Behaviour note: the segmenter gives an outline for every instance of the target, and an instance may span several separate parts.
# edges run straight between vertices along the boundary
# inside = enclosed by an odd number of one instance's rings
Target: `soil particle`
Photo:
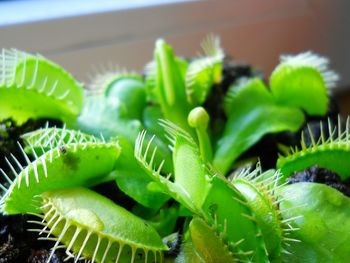
[[[50,255],[50,251],[45,249],[40,249],[42,250],[32,250],[31,254],[28,259],[28,262],[35,263],[47,263],[47,259],[48,260]],[[56,252],[52,257],[50,260],[50,263],[61,263],[63,258],[63,257],[62,253]]]
[[[13,239],[11,235],[8,235],[8,239],[5,243],[4,242],[0,248],[0,263],[16,262],[20,255],[20,251],[19,248],[16,248],[13,243]]]

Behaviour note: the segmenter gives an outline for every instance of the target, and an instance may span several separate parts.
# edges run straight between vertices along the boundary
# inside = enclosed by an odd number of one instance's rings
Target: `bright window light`
[[[16,1],[0,1],[0,8],[1,12],[0,21],[0,26],[4,26],[23,23],[66,17],[85,15],[93,13],[98,13],[139,8],[144,8],[153,6],[185,2],[192,2],[189,0],[132,0],[134,1],[126,0],[101,0],[97,1],[79,0],[20,0]]]

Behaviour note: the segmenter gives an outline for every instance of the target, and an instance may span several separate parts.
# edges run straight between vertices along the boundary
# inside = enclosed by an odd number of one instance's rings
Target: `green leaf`
[[[265,245],[260,231],[257,225],[256,220],[248,204],[242,194],[229,182],[224,178],[218,175],[210,178],[210,188],[203,205],[202,209],[208,222],[217,229],[218,234],[224,236],[229,244],[228,248],[240,261],[251,260],[250,262],[269,262],[268,259]]]
[[[50,230],[48,237],[52,235],[56,242],[47,261],[49,262],[58,246],[62,243],[66,249],[67,254],[79,259],[81,257],[86,260],[90,260],[94,262],[133,262],[137,263],[146,262],[155,262],[162,261],[163,257],[163,251],[169,249],[163,243],[161,238],[153,227],[148,224],[143,219],[139,218],[107,198],[90,190],[83,188],[71,188],[63,190],[46,192],[41,196],[42,200],[42,209],[44,216],[39,215],[41,223],[40,226],[44,225],[44,229],[38,229],[41,234],[46,232],[46,228]]]
[[[154,217],[148,220],[148,223],[156,229],[158,233],[162,236],[166,236],[171,234],[172,233],[177,230],[176,227],[177,222],[179,215],[178,208],[174,206],[170,206],[172,207],[165,208],[160,210],[158,214]]]
[[[126,194],[144,206],[156,209],[159,209],[169,198],[167,195],[157,192],[149,190],[148,186],[152,181],[151,179],[145,172],[134,157],[134,151],[133,147],[127,140],[123,139],[119,139],[120,144],[122,148],[121,154],[117,162],[116,168],[113,173],[116,179],[117,184],[120,189]]]
[[[338,76],[332,71],[328,70],[328,59],[316,55],[310,52],[306,52],[293,56],[281,56],[281,62],[273,72],[270,78],[270,83],[271,91],[276,101],[281,105],[297,107],[302,109],[311,115],[324,115],[327,111],[329,101],[328,94],[328,89],[334,86]]]
[[[154,60],[148,63],[147,63],[144,69],[145,75],[145,84],[147,96],[147,101],[151,102],[153,104],[159,104],[159,100],[157,88],[157,64]],[[188,67],[188,61],[184,59],[179,57],[175,57],[174,59],[177,66],[181,75],[181,79],[185,79],[186,72]]]
[[[186,97],[185,82],[183,78],[182,70],[179,66],[176,58],[171,47],[163,40],[158,40],[156,43],[155,53],[156,71],[156,93],[163,113],[165,118],[175,123],[188,132],[193,133],[193,132],[187,123],[187,116],[190,110],[190,107]]]
[[[144,125],[144,128],[149,132],[156,135],[158,139],[160,139],[165,142],[166,140],[164,129],[159,123],[159,119],[164,119],[164,117],[159,106],[159,105],[146,106],[143,112],[143,116],[142,121]]]
[[[304,121],[304,115],[300,109],[284,106],[276,105],[271,95],[268,91],[266,87],[260,79],[244,79],[236,86],[232,86],[226,99],[225,108],[228,118],[222,137],[218,141],[216,147],[213,164],[220,171],[225,174],[229,170],[236,159],[245,151],[257,142],[265,135],[269,133],[275,133],[283,131],[296,131],[300,128]]]
[[[36,212],[35,201],[33,197],[47,191],[80,186],[90,187],[102,182],[110,180],[109,174],[116,169],[116,162],[122,150],[117,142],[89,141],[74,142],[66,144],[61,140],[62,144],[52,147],[39,157],[33,152],[35,158],[32,162],[22,149],[22,153],[27,161],[27,166],[23,167],[15,157],[12,157],[13,161],[8,163],[12,171],[16,176],[0,200],[1,212],[8,214],[17,214],[31,212]],[[1,168],[2,175],[8,178]]]
[[[280,201],[276,193],[280,189],[278,183],[281,177],[280,171],[269,170],[262,173],[259,162],[256,169],[252,171],[248,170],[244,170],[233,177],[232,182],[233,186],[243,195],[246,200],[248,205],[252,211],[257,225],[261,231],[269,258],[274,263],[276,259],[280,259],[283,254],[285,246],[289,244],[285,241],[291,230],[288,225],[284,223],[279,206]]]
[[[153,181],[149,177],[139,165],[133,154],[133,145],[124,138],[113,138],[112,141],[116,141],[121,147],[121,154],[116,162],[115,169],[110,176],[111,178],[115,178],[119,188],[126,194],[144,206],[150,207],[158,209],[169,199],[166,195],[149,190],[149,183]],[[25,140],[27,146],[25,151],[31,153],[32,150],[41,155],[53,148],[58,147],[62,144],[81,143],[100,143],[104,142],[104,138],[97,138],[91,135],[85,134],[75,130],[52,128],[46,128],[25,134],[21,137]],[[163,159],[159,159],[154,161],[158,166]],[[167,161],[169,162],[170,153]]]
[[[216,233],[216,229],[210,226],[203,220],[197,217],[196,217],[190,222],[189,229],[193,246],[197,253],[203,258],[206,263],[213,263],[220,262],[233,263],[238,262],[233,258],[235,257],[232,252],[230,252],[225,242],[224,237]]]
[[[52,128],[47,127],[23,134],[21,137],[25,144],[25,152],[30,153],[34,152],[38,155],[41,155],[46,152],[53,148],[58,147],[62,144],[81,143],[105,142],[104,137],[97,137],[80,132],[80,131],[68,129],[64,126],[63,128],[52,127]]]
[[[297,184],[288,185],[281,189],[280,194],[282,201],[280,204],[283,218],[294,218],[294,220],[289,222],[293,227],[300,229],[293,232],[290,238],[299,240],[302,242],[292,242],[287,249],[290,254],[285,256],[286,262],[304,262],[317,263],[340,262],[348,262],[350,253],[350,223],[349,219],[350,215],[350,199],[337,190],[325,185],[313,183],[295,183]]]
[[[189,237],[182,242],[180,252],[174,262],[177,263],[185,263],[189,262],[194,263],[207,263],[201,256],[196,249],[193,244],[191,239]]]
[[[144,131],[139,134],[135,144],[135,149],[134,153],[135,157],[146,173],[148,174],[149,178],[153,180],[156,185],[156,188],[153,184],[152,187],[153,188],[161,189],[162,192],[168,195],[177,201],[181,204],[186,208],[194,213],[200,214],[200,212],[197,205],[185,188],[182,187],[182,185],[173,182],[169,180],[172,174],[168,174],[165,178],[161,172],[163,166],[165,161],[158,166],[154,165],[155,156],[157,155],[157,149],[150,150],[152,144],[151,140],[145,143],[146,131]],[[147,161],[147,157],[151,152],[151,159]]]
[[[129,77],[125,76],[123,77],[119,77],[113,81],[106,87],[105,94],[107,98],[112,104],[122,102],[125,106],[126,110],[125,114],[127,118],[140,120],[142,116],[142,112],[146,104],[146,95],[145,86],[142,80],[138,79],[133,76]]]
[[[135,119],[131,119],[127,117],[127,110],[126,106],[123,102],[116,100],[112,101],[107,99],[103,96],[88,96],[82,113],[79,117],[76,123],[69,128],[74,128],[90,134],[98,136],[102,134],[106,139],[117,136],[127,137],[130,142],[134,142],[138,134],[142,129],[142,125],[140,121]]]
[[[209,187],[208,181],[209,177],[209,171],[200,155],[200,151],[198,146],[187,132],[183,130],[174,124],[164,121],[162,123],[168,135],[172,145],[173,153],[174,177],[174,183],[185,190],[197,207],[201,207]]]
[[[17,50],[7,50],[3,49],[0,55],[0,120],[11,117],[19,123],[23,123],[30,118],[53,118],[68,122],[76,119],[82,109],[84,92],[81,84],[75,80],[72,76],[61,67],[39,55],[33,55]]]
[[[190,64],[186,73],[186,91],[188,99],[191,104],[195,106],[202,105],[205,101],[211,90],[214,84],[220,83],[222,75],[222,68],[224,56],[224,53],[220,46],[220,38],[210,35],[203,41],[202,46],[204,53],[203,55],[193,60]]]
[[[346,127],[344,131],[342,131],[340,116],[339,118],[337,127],[334,127],[329,120],[328,125],[329,139],[325,138],[325,132],[321,123],[320,128],[320,138],[315,138],[310,128],[309,130],[309,134],[311,138],[311,146],[306,146],[304,134],[302,132],[301,146],[300,148],[296,147],[295,148],[291,147],[285,154],[285,156],[280,155],[279,159],[277,161],[277,168],[280,169],[283,175],[283,181],[295,172],[302,171],[316,165],[335,172],[344,180],[348,179],[350,174],[350,164],[348,161],[350,157],[350,118],[347,119]],[[337,129],[337,134],[334,133]]]

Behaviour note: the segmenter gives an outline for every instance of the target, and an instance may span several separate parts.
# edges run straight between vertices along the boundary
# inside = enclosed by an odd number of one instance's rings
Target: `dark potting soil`
[[[298,172],[292,175],[292,176],[288,178],[288,183],[291,184],[301,182],[311,182],[325,184],[331,187],[336,189],[341,192],[345,195],[349,197],[350,197],[350,180],[343,182],[338,174],[332,171],[316,166],[310,168],[300,172]]]
[[[38,240],[38,233],[28,231],[28,229],[34,228],[38,229],[38,226],[27,222],[31,220],[38,220],[35,217],[26,215],[17,215],[15,216],[0,216],[0,263],[45,263],[49,257],[50,253],[50,249],[55,243],[51,241],[42,241]],[[65,257],[66,257],[63,250],[57,250],[50,261],[52,263],[62,263]],[[67,262],[73,262],[72,260]]]

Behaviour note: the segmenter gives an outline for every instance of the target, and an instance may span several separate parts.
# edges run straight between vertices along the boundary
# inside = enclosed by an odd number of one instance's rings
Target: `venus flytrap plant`
[[[154,116],[153,111],[149,114],[144,115],[146,104],[146,94],[145,85],[140,75],[123,71],[119,72],[117,71],[98,75],[94,81],[93,79],[93,84],[95,91],[90,98],[91,102],[91,106],[88,105],[78,121],[78,126],[91,133],[98,135],[101,133],[107,138],[118,136],[128,139],[133,145],[137,136],[144,126],[153,120]],[[155,142],[158,148],[169,162],[170,153],[165,144],[160,140],[156,139]],[[169,166],[167,171],[172,170]],[[148,121],[149,117],[152,120]],[[94,116],[93,120],[90,119]]]
[[[266,134],[279,132],[287,130],[296,131],[300,128],[304,121],[304,115],[300,109],[277,105],[268,89],[260,79],[247,79],[241,80],[238,84],[231,87],[226,98],[225,105],[225,110],[228,116],[224,131],[221,137],[216,144],[213,162],[214,166],[224,174],[231,168],[233,162],[246,150],[262,138]],[[273,118],[267,118],[267,116],[273,116]]]
[[[209,122],[209,116],[205,109],[201,107],[196,107],[189,113],[188,120],[189,126],[195,129],[199,144],[201,156],[202,157],[204,161],[209,162],[212,160],[212,150],[211,143],[207,130]]]
[[[161,171],[165,161],[162,162],[158,167],[154,167],[154,159],[157,153],[157,149],[155,147],[151,154],[151,159],[147,162],[147,157],[149,153],[152,142],[152,140],[145,144],[146,131],[142,131],[139,135],[136,141],[134,155],[137,160],[146,172],[149,175],[150,179],[154,181],[156,185],[154,187],[160,191],[172,197],[191,211],[195,211],[196,213],[200,213],[194,201],[186,190],[180,184],[176,184],[169,180],[172,176],[172,174],[168,174],[165,178],[162,174]],[[192,143],[194,143],[190,136],[186,139],[190,139]]]
[[[303,217],[291,222],[292,227],[300,229],[296,233],[291,233],[291,237],[301,240],[301,244],[291,244],[289,249],[291,253],[285,257],[287,261],[298,262],[302,262],[301,259],[308,259],[308,262],[346,262],[346,255],[350,254],[348,243],[349,237],[348,233],[349,225],[346,219],[350,211],[348,206],[349,198],[338,191],[328,186],[315,183],[294,183],[296,184],[280,187],[277,193],[283,201],[279,205],[283,210],[282,215],[288,217],[292,217],[298,214]],[[344,131],[341,125],[342,122],[339,116],[337,126],[332,125],[328,120],[328,127],[323,127],[322,122],[320,124],[320,136],[318,139],[308,126],[308,131],[311,141],[311,145],[306,145],[305,135],[302,133],[301,147],[292,148],[278,159],[277,166],[281,169],[282,175],[280,182],[286,181],[294,173],[299,172],[316,165],[337,172],[343,181],[348,178],[350,170],[347,164],[349,128],[349,118],[347,119]],[[329,131],[327,139],[325,129]]]
[[[67,129],[65,125],[61,128],[53,127],[48,128],[48,122],[46,126],[37,130],[23,134],[21,137],[25,143],[25,148],[24,148],[27,153],[31,153],[33,148],[36,154],[40,155],[48,151],[53,148],[59,147],[61,144],[82,143],[90,143],[105,142],[103,135],[99,138],[92,135],[86,134],[75,130]]]
[[[159,186],[163,192],[171,196],[186,207],[196,215],[204,219],[207,223],[208,227],[215,226],[218,232],[226,237],[222,241],[228,248],[234,259],[242,261],[252,260],[258,262],[268,262],[267,255],[260,231],[257,227],[254,217],[251,212],[242,195],[227,180],[220,176],[215,174],[207,167],[205,162],[201,159],[198,147],[189,134],[185,131],[173,124],[168,122],[162,122],[167,132],[173,151],[174,173],[174,181],[172,182],[166,178],[162,177],[158,170],[153,168],[152,161],[148,164],[143,156],[148,153],[149,143],[143,152],[143,139],[144,133],[140,134],[138,141],[135,147],[135,156],[148,172],[150,176]],[[240,229],[236,228],[239,223]],[[155,150],[152,155],[156,155]]]
[[[284,155],[281,155],[277,162],[277,168],[281,169],[284,180],[293,173],[317,165],[336,172],[340,175],[343,180],[347,179],[350,175],[350,166],[348,160],[347,162],[350,149],[350,131],[349,127],[350,123],[350,119],[347,117],[345,130],[342,130],[340,117],[339,117],[337,126],[333,127],[330,121],[328,121],[328,127],[323,127],[322,123],[320,123],[320,132],[321,136],[316,139],[309,127],[309,135],[311,139],[311,145],[307,146],[305,142],[305,135],[302,133],[301,148],[296,147],[296,148],[291,147]],[[327,129],[329,133],[329,138],[326,138],[325,133],[325,129]]]
[[[141,119],[142,112],[146,105],[146,94],[144,85],[143,81],[140,76],[134,75],[128,75],[130,76],[120,77],[116,79],[116,80],[106,87],[105,93],[108,99],[113,101],[114,100],[118,100],[124,103],[127,110],[126,114],[128,118],[135,119]]]
[[[54,146],[50,141],[49,149],[43,149],[48,146],[44,144],[41,148],[42,155],[38,156],[33,146],[29,146],[32,150],[31,154],[35,157],[34,161],[31,161],[20,144],[19,144],[27,164],[26,166],[22,166],[15,156],[11,156],[12,161],[6,160],[12,172],[15,176],[14,180],[10,180],[10,185],[8,188],[2,187],[5,191],[1,199],[1,212],[8,214],[15,214],[31,212],[36,212],[35,203],[31,200],[37,195],[50,190],[63,189],[76,186],[84,186],[88,187],[107,180],[108,176],[114,169],[121,150],[117,142],[109,142],[101,141],[91,136],[89,140],[74,141],[70,143],[65,143],[63,138],[60,139],[58,144]],[[11,178],[1,169],[2,174],[7,178]]]
[[[289,248],[291,243],[296,242],[300,242],[300,240],[290,237],[291,233],[296,230],[288,222],[292,222],[300,217],[300,215],[295,215],[292,217],[287,217],[287,211],[282,210],[279,204],[284,201],[278,195],[279,190],[284,187],[285,184],[280,185],[279,182],[281,177],[282,177],[279,171],[269,171],[262,173],[259,165],[257,168],[251,172],[248,170],[244,170],[240,173],[234,176],[232,183],[242,194],[246,199],[249,206],[254,213],[257,224],[261,230],[266,245],[266,249],[270,260],[279,260],[290,253]]]
[[[293,228],[299,228],[291,233],[291,237],[302,241],[299,243],[291,243],[289,249],[290,253],[283,259],[287,262],[308,262],[312,263],[341,262],[347,262],[350,251],[349,243],[350,239],[349,231],[350,227],[349,217],[350,213],[350,201],[349,197],[345,196],[337,190],[325,185],[314,183],[295,183],[297,184],[288,185],[280,189],[278,194],[283,200],[280,204],[282,211],[282,215],[286,217],[292,217],[299,216],[299,218],[291,223]]]
[[[158,192],[150,190],[150,185],[152,181],[139,164],[133,154],[134,150],[132,145],[126,140],[121,137],[118,141],[122,148],[122,152],[120,156],[117,161],[115,171],[114,169],[113,175],[120,190],[135,200],[140,204],[146,207],[151,208],[156,210],[160,209],[169,198],[168,196]],[[155,165],[159,164],[158,160],[154,160]]]
[[[137,119],[132,119],[127,117],[127,109],[124,103],[118,99],[112,100],[107,99],[103,94],[88,96],[81,114],[72,128],[81,130],[88,133],[98,136],[102,133],[105,138],[109,138],[117,136],[122,136],[126,138],[131,142],[133,142],[137,136],[138,132],[142,130],[142,123]]]
[[[126,194],[145,206],[155,208],[161,206],[168,199],[163,195],[146,190],[150,182],[149,178],[139,166],[132,154],[134,142],[138,133],[143,128],[142,119],[146,101],[145,86],[140,76],[134,73],[118,72],[107,72],[106,74],[98,75],[93,82],[95,91],[89,98],[91,104],[86,106],[83,111],[77,122],[77,127],[85,131],[96,135],[100,133],[106,138],[117,137],[122,144],[122,153],[117,165],[119,167],[114,171],[114,175],[119,188]],[[167,164],[163,169],[167,172],[172,172],[170,151],[161,140],[156,139],[155,144],[159,151],[162,152],[163,158],[167,160]],[[162,160],[154,160],[158,164]],[[149,136],[145,139],[150,140],[152,136]]]
[[[73,127],[89,133],[97,135],[102,134],[107,138],[118,136],[123,136],[133,143],[138,133],[142,129],[141,116],[146,101],[145,86],[140,75],[123,71],[115,70],[97,74],[91,81],[89,95],[86,100],[82,113]]]
[[[204,211],[210,226],[215,226],[218,232],[225,237],[226,242],[225,242],[232,254],[233,258],[239,262],[269,262],[268,255],[261,231],[256,222],[256,219],[245,198],[239,190],[217,174],[210,180],[211,187],[202,208]]]
[[[328,69],[328,60],[308,52],[295,56],[282,56],[280,65],[277,66],[270,78],[270,85],[271,91],[269,91],[262,81],[258,79],[250,79],[241,81],[237,84],[232,86],[229,91],[225,103],[225,111],[228,118],[223,134],[217,143],[213,162],[217,169],[224,173],[230,169],[233,162],[247,149],[261,139],[263,135],[270,133],[275,133],[283,131],[291,131],[296,132],[304,122],[303,109],[310,115],[321,115],[325,114],[328,106],[328,89],[334,85],[338,77],[334,72]],[[310,103],[316,94],[318,94],[317,103]],[[272,118],[266,118],[266,116],[275,116]]]
[[[187,115],[190,110],[190,106],[186,98],[185,84],[184,82],[181,65],[177,61],[173,53],[172,47],[163,40],[158,40],[156,43],[154,58],[155,75],[156,94],[158,98],[163,114],[165,118],[176,123],[189,132],[192,132],[187,123]]]
[[[270,84],[271,92],[278,103],[282,105],[287,105],[304,109],[309,115],[323,115],[326,113],[329,100],[328,94],[330,89],[334,87],[339,77],[334,71],[328,69],[329,62],[327,58],[321,57],[308,51],[294,56],[286,55],[280,58],[281,62],[272,73],[270,77]],[[316,93],[317,95],[317,101],[314,100]],[[313,100],[313,104],[309,102]]]
[[[53,235],[57,237],[48,262],[49,262],[54,252],[58,247],[60,243],[64,244],[68,258],[73,257],[75,262],[82,258],[96,262],[104,263],[105,262],[162,262],[163,258],[163,251],[167,250],[160,237],[154,229],[142,219],[138,218],[123,208],[117,205],[110,200],[90,190],[82,188],[72,188],[61,190],[51,191],[41,195],[43,216],[39,215],[42,221],[35,221],[31,222],[45,227],[37,229],[32,229],[48,236],[42,239],[49,239],[49,236]]]
[[[190,246],[186,249],[191,249],[194,251],[184,251],[185,256],[189,257],[189,253],[196,255],[199,259],[197,261],[202,262],[212,263],[220,261],[229,263],[238,261],[232,253],[223,239],[224,239],[224,235],[220,234],[220,232],[213,226],[208,225],[204,220],[198,217],[191,220],[189,227],[191,241]],[[184,260],[184,262],[194,262],[194,260],[187,260],[189,261]],[[187,244],[183,244],[186,246]]]
[[[121,153],[115,163],[114,168],[109,175],[109,180],[115,179],[120,189],[127,194],[146,207],[159,208],[168,198],[161,194],[152,192],[147,190],[148,185],[151,181],[137,162],[133,155],[133,146],[124,138],[115,138],[108,141],[111,143],[113,142],[118,144],[121,148]],[[71,130],[67,129],[65,128],[45,128],[25,134],[22,137],[28,145],[25,149],[33,150],[38,154],[48,151],[52,148],[60,147],[61,144],[86,143],[105,143],[105,140],[103,136],[99,139],[91,135],[85,134],[79,131]],[[133,181],[129,179],[133,177]]]
[[[125,110],[127,111],[126,116],[131,119],[141,119],[141,114],[146,102],[146,98],[145,85],[142,78],[139,74],[125,71],[126,70],[121,71],[115,70],[117,71],[109,71],[100,73],[94,78],[92,80],[90,85],[92,94],[104,94],[107,99],[117,104],[122,103],[125,105]]]
[[[166,258],[165,262],[259,262],[294,262],[306,258],[311,262],[346,262],[348,253],[348,236],[348,224],[344,224],[339,231],[334,231],[348,215],[348,199],[329,187],[316,184],[285,185],[284,181],[290,174],[316,164],[335,170],[345,179],[348,175],[349,121],[346,126],[346,131],[342,131],[339,120],[337,137],[333,127],[329,127],[330,139],[325,139],[322,127],[320,140],[310,133],[312,145],[307,147],[303,139],[301,149],[279,159],[277,166],[281,171],[270,170],[262,173],[260,167],[225,178],[236,160],[266,134],[284,131],[298,131],[304,123],[304,111],[310,115],[324,115],[328,104],[327,88],[332,86],[337,78],[328,68],[328,61],[310,53],[285,57],[270,77],[270,91],[259,78],[246,79],[233,84],[226,97],[224,107],[228,119],[221,137],[212,149],[209,111],[203,107],[221,79],[224,55],[218,39],[212,36],[203,43],[203,55],[190,61],[175,56],[171,47],[162,40],[157,41],[153,61],[148,65],[145,78],[133,73],[111,71],[98,75],[92,83],[93,89],[82,104],[82,89],[74,79],[57,66],[41,57],[15,51],[4,51],[0,63],[0,92],[6,99],[16,94],[24,101],[27,96],[37,102],[45,101],[42,107],[25,102],[23,110],[15,100],[0,105],[0,118],[12,116],[20,123],[30,118],[50,117],[60,119],[67,123],[61,128],[47,127],[22,135],[26,147],[19,146],[27,164],[23,165],[13,154],[8,161],[10,173],[0,170],[7,182],[0,187],[4,192],[0,202],[2,214],[34,213],[40,219],[31,222],[40,226],[30,230],[40,233],[42,240],[55,240],[48,262],[52,259],[57,249],[64,248],[68,259],[102,263],[117,262],[164,262],[164,251],[173,250],[162,243],[162,237],[176,231],[183,236],[181,250],[176,259]],[[106,181],[115,181],[119,190],[132,198],[136,203],[129,212],[117,204],[87,188]],[[313,106],[309,102],[317,91],[321,95]],[[302,206],[303,200],[311,207]],[[327,222],[328,215],[333,218]]]
[[[220,39],[210,34],[201,44],[203,52],[204,54],[195,59],[190,63],[186,72],[186,92],[188,100],[191,104],[191,105],[198,106],[202,105],[205,101],[210,93],[212,87],[216,84],[220,83],[221,79],[223,61],[224,57],[224,53],[220,45]]]
[[[58,119],[67,122],[73,121],[79,114],[83,105],[83,92],[82,85],[78,82],[67,72],[62,68],[41,56],[37,55],[33,55],[14,49],[9,50],[3,49],[0,55],[0,89],[1,107],[0,118],[2,119],[10,117],[14,118],[17,122],[21,123],[30,118],[48,117]]]
[[[203,54],[197,58],[193,59],[190,63],[178,57],[174,56],[172,49],[169,45],[160,39],[156,44],[154,61],[148,64],[146,68],[146,85],[148,90],[149,100],[154,103],[159,103],[163,114],[163,118],[167,119],[178,124],[189,133],[193,132],[189,129],[186,120],[188,113],[192,107],[202,105],[205,101],[213,85],[220,82],[224,55],[223,51],[220,46],[220,39],[210,34],[202,43]]]

